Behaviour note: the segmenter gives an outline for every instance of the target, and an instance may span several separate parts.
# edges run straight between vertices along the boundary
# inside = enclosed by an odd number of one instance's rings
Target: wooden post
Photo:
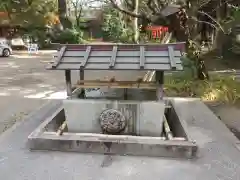
[[[67,92],[67,96],[70,97],[72,96],[72,92],[71,77],[71,71],[69,70],[65,70],[65,76],[66,84]]]
[[[79,73],[80,77],[80,80],[84,80],[84,69],[82,68],[80,68],[80,73],[79,71],[80,75]],[[83,88],[82,87],[80,93],[79,98],[84,98],[85,96],[85,89]],[[85,83],[80,83],[80,85],[83,85]]]
[[[164,72],[162,71],[156,71],[155,79],[156,83],[158,86],[156,90],[156,94],[157,98],[158,101],[163,99],[164,92],[163,91],[164,77]]]
[[[128,90],[127,88],[124,88],[124,100],[127,100],[128,98],[128,94],[127,96]]]

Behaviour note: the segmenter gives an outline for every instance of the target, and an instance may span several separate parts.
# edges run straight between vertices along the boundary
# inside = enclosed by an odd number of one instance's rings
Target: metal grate
[[[48,69],[57,70],[77,70],[81,69],[88,70],[159,70],[163,71],[172,70],[182,70],[181,59],[182,52],[184,51],[185,43],[177,43],[173,44],[146,44],[142,45],[120,44],[109,44],[81,45],[63,45],[55,62],[48,67]]]

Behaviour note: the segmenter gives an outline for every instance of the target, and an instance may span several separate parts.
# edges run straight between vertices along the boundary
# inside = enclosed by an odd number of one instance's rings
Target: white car
[[[15,49],[21,50],[26,49],[27,49],[27,47],[24,42],[22,38],[20,37],[15,38],[11,39],[10,43],[12,48]]]
[[[12,53],[12,49],[8,44],[6,39],[0,39],[0,56],[7,57],[9,57]]]

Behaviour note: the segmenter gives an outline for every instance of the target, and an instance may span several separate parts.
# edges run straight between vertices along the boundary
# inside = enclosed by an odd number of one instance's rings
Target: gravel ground
[[[50,55],[42,57],[41,56],[37,57],[30,57],[22,55],[20,56],[15,55],[9,58],[0,58],[0,111],[1,115],[0,124],[0,133],[12,126],[15,122],[20,121],[24,117],[31,112],[36,109],[49,99],[44,99],[45,96],[63,90],[64,88],[63,78],[59,78],[62,76],[61,72],[56,72],[52,73],[43,69],[47,61],[52,60]]]

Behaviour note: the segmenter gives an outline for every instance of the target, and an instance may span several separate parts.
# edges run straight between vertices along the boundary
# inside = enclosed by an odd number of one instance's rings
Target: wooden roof
[[[49,65],[48,69],[55,70],[78,70],[82,68],[85,70],[159,70],[163,71],[174,70],[183,70],[180,59],[184,50],[185,43],[175,43],[173,44],[100,44],[78,45],[63,45],[54,63]]]

